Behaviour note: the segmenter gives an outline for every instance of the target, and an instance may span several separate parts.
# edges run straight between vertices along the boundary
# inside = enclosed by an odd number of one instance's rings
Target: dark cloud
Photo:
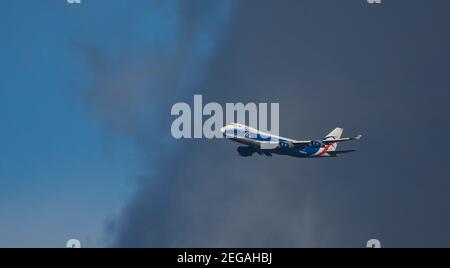
[[[178,42],[176,58],[159,58],[156,51],[144,51],[137,65],[119,64],[116,71],[106,68],[94,73],[96,81],[89,98],[116,130],[128,132],[142,150],[147,166],[137,184],[137,190],[122,213],[111,225],[109,231],[113,237],[112,246],[175,247],[277,247],[328,246],[361,247],[370,238],[379,238],[384,246],[450,246],[449,215],[449,147],[444,140],[449,129],[450,69],[449,3],[442,1],[385,1],[377,7],[360,1],[237,1],[219,44],[197,65],[186,59],[202,32],[213,32],[210,13],[212,6],[205,7],[192,0],[179,15],[181,28],[188,27]],[[349,136],[361,132],[365,135],[363,141],[339,146],[357,148],[357,152],[334,159],[295,159],[281,156],[240,158],[236,151],[237,145],[225,140],[174,140],[170,138],[170,107],[176,101],[192,101],[192,92],[202,93],[205,101],[279,102],[281,110],[281,135],[303,138],[318,138],[337,126],[343,126]],[[194,66],[198,68],[191,83],[179,89],[181,69]],[[153,123],[164,130],[155,132]],[[112,106],[120,110],[109,113]],[[155,106],[147,111],[148,102]]]

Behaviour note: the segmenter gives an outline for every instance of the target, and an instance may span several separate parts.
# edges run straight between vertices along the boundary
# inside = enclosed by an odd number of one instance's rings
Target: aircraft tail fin
[[[343,128],[341,128],[337,127],[327,135],[325,136],[324,141],[333,140],[341,138],[343,132]],[[337,147],[337,142],[335,143],[329,143],[331,144],[329,148],[328,147],[328,151],[335,151]]]

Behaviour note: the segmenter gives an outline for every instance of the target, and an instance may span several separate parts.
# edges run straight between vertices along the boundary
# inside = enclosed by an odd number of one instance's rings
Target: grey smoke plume
[[[136,191],[120,215],[109,225],[107,230],[112,237],[111,246],[128,247],[242,247],[363,246],[369,238],[379,238],[384,246],[450,246],[449,186],[449,145],[442,141],[449,130],[450,68],[449,4],[442,1],[387,1],[376,9],[360,1],[233,1],[234,7],[217,7],[211,2],[183,1],[177,16],[178,30],[174,54],[152,48],[138,52],[120,51],[118,58],[112,60],[104,55],[100,48],[82,49],[92,72],[94,84],[87,94],[93,108],[112,130],[129,135],[141,149],[144,166],[143,175],[137,182]],[[280,102],[281,135],[302,138],[319,138],[338,125],[344,127],[348,136],[361,131],[365,136],[361,142],[339,146],[359,149],[356,153],[333,159],[297,159],[286,157],[262,157],[240,158],[235,151],[237,146],[226,140],[173,140],[170,135],[170,107],[174,102],[191,100],[193,93],[203,93],[204,101],[233,102]],[[213,45],[206,54],[195,46],[206,32],[211,36]],[[228,16],[214,20],[224,9],[231,10]]]

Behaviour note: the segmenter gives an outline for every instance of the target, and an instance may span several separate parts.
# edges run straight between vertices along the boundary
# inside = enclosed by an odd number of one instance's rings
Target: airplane
[[[303,158],[318,157],[336,157],[341,154],[352,152],[356,150],[336,150],[338,142],[341,142],[360,139],[363,135],[359,135],[349,138],[341,138],[344,129],[337,127],[321,140],[307,140],[301,141],[290,139],[260,131],[254,128],[238,123],[231,123],[221,128],[220,130],[224,137],[248,146],[239,146],[237,150],[240,156],[246,157],[251,156],[255,153],[261,155],[272,156],[272,154],[285,155]]]

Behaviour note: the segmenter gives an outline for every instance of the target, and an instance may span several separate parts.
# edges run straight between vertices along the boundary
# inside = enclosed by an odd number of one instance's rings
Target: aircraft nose
[[[225,127],[222,127],[220,130],[221,133],[225,133]]]

